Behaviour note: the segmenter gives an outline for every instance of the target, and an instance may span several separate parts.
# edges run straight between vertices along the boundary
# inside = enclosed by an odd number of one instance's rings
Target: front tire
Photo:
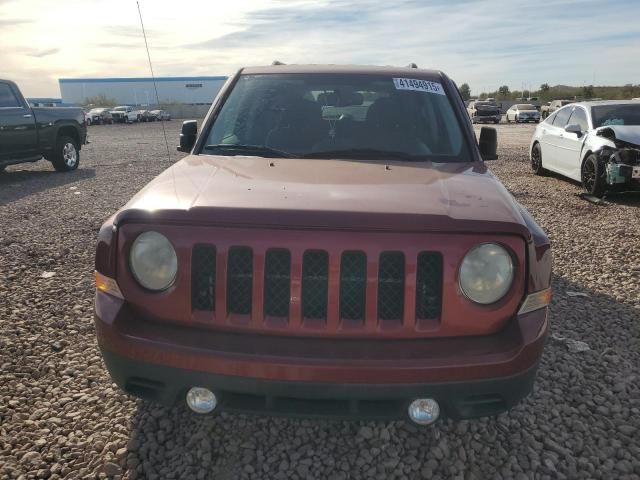
[[[51,161],[56,171],[61,172],[71,171],[77,169],[79,164],[80,159],[78,143],[73,138],[66,136],[60,136],[57,141],[56,149],[53,157]]]
[[[598,197],[602,197],[606,191],[605,166],[600,162],[595,154],[590,154],[583,163],[581,170],[581,177],[582,185],[586,193]]]
[[[534,174],[539,176],[543,176],[547,174],[547,170],[543,166],[541,150],[540,144],[536,143],[533,147],[531,154],[531,164],[532,170]]]

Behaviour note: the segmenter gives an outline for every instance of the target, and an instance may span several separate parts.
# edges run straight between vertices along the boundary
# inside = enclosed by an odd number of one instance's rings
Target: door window
[[[0,83],[0,108],[21,107],[20,103],[8,84],[4,83]]]
[[[564,128],[571,114],[571,108],[563,108],[559,110],[558,110],[553,121],[553,125],[562,128]]]
[[[576,107],[571,115],[570,120],[569,118],[568,124],[576,124],[580,126],[582,132],[586,132],[588,129],[588,123],[585,111],[581,108]]]

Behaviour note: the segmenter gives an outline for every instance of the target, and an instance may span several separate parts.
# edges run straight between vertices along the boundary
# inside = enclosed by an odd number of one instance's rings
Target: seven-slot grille
[[[311,322],[316,326],[327,323],[332,298],[338,302],[337,310],[340,320],[352,326],[389,321],[402,322],[407,315],[406,289],[415,287],[415,311],[411,313],[418,320],[438,320],[441,315],[443,264],[442,255],[438,252],[420,252],[415,259],[400,251],[387,251],[372,259],[361,251],[343,251],[337,263],[339,270],[333,292],[330,280],[332,261],[328,252],[323,250],[308,250],[301,253],[301,268],[296,270],[290,250],[279,248],[267,249],[263,259],[255,258],[251,247],[233,246],[225,253],[217,251],[215,246],[198,244],[192,250],[191,299],[192,311],[216,312],[216,319],[236,315],[253,316],[254,298],[261,304],[260,315],[262,319],[273,318],[284,320],[290,325]],[[217,289],[222,288],[215,280],[225,279],[226,285],[222,293],[226,299],[226,312],[218,312],[216,306]],[[300,287],[299,308],[292,308],[292,286],[296,282]],[[370,285],[373,280],[375,284],[373,304],[375,308],[368,308],[368,294],[372,293]],[[226,265],[226,272],[217,272],[218,265]],[[255,278],[255,270],[262,271],[261,278]],[[291,318],[297,311],[300,318]]]

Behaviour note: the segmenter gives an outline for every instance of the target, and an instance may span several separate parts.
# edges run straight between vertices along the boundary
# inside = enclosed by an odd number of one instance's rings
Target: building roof
[[[112,77],[110,78],[60,78],[59,83],[121,83],[152,82],[154,79],[150,77]],[[155,77],[155,82],[194,81],[215,81],[226,80],[227,76],[187,76],[185,77]]]

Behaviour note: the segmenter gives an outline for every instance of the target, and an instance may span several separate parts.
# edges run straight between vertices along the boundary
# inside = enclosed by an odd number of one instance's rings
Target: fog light
[[[204,414],[212,412],[217,407],[217,399],[214,393],[205,388],[199,387],[193,387],[187,392],[186,401],[188,406],[193,411],[200,414]]]
[[[428,398],[424,399],[417,399],[410,404],[408,411],[410,419],[419,425],[428,425],[434,422],[438,419],[440,412],[439,404],[433,399]]]

